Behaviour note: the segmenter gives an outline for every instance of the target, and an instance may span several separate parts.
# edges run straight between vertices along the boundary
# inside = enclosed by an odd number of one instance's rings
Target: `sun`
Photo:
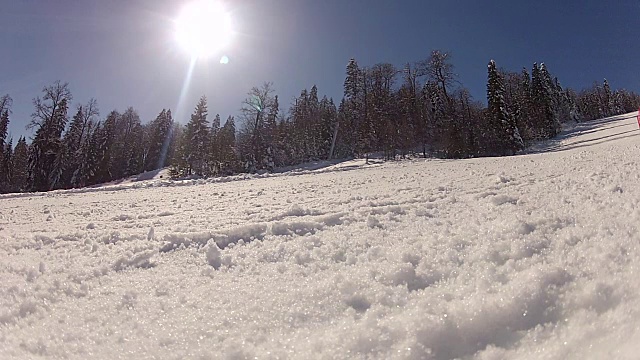
[[[232,23],[230,15],[218,1],[212,0],[198,0],[187,5],[183,8],[175,22],[176,39],[179,45],[194,58],[205,58],[213,55],[229,44],[233,34],[232,27]]]

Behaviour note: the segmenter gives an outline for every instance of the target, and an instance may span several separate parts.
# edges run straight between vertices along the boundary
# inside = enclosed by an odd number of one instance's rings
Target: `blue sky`
[[[486,65],[491,58],[500,66],[514,71],[543,61],[565,86],[581,89],[606,77],[614,88],[640,91],[640,2],[631,0],[599,1],[556,0],[518,1],[343,0],[227,0],[225,4],[232,15],[237,36],[224,52],[230,59],[229,65],[221,65],[217,59],[198,62],[184,97],[180,100],[190,59],[174,42],[173,21],[186,1],[164,0],[117,0],[55,1],[25,0],[4,2],[0,14],[0,94],[9,93],[15,101],[9,130],[15,141],[19,135],[32,135],[24,129],[33,110],[32,99],[41,94],[41,89],[56,80],[69,82],[75,105],[96,97],[103,117],[113,109],[123,111],[130,106],[136,108],[144,122],[150,121],[164,108],[171,108],[177,120],[185,124],[200,95],[208,95],[210,114],[236,115],[247,92],[266,81],[273,81],[282,106],[286,108],[301,90],[316,84],[320,93],[341,100],[345,66],[352,56],[365,66],[388,61],[398,66],[423,59],[434,49],[450,50],[460,80],[478,100],[485,101]]]

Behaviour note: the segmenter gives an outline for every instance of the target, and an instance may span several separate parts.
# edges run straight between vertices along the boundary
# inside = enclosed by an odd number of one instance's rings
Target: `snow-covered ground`
[[[0,358],[145,359],[149,358],[300,359],[370,358],[393,359],[638,359],[640,352],[640,138],[634,114],[578,125],[559,138],[522,156],[463,160],[416,160],[365,165],[362,159],[276,174],[172,182],[158,176],[91,189],[0,196]]]

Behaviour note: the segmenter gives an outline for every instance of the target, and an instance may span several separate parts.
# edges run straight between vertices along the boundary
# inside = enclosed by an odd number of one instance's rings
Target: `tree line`
[[[70,119],[69,108],[73,99],[67,83],[57,82],[44,88],[42,94],[33,100],[34,112],[28,127],[35,131],[31,142],[21,136],[15,144],[6,136],[13,101],[8,94],[0,98],[0,192],[41,191],[82,187],[108,182],[169,166],[171,176],[175,178],[227,175],[242,172],[270,171],[276,168],[318,160],[365,156],[375,152],[383,153],[386,160],[414,156],[454,158],[513,155],[535,142],[557,136],[564,122],[589,120],[635,111],[640,105],[640,95],[621,89],[613,91],[606,80],[579,91],[563,87],[542,62],[516,72],[500,69],[492,59],[487,66],[487,105],[473,99],[458,79],[449,53],[435,50],[424,60],[407,64],[400,68],[386,62],[363,68],[352,58],[346,66],[343,97],[337,105],[332,98],[320,96],[316,86],[301,91],[287,111],[283,111],[271,82],[252,88],[242,105],[237,128],[235,116],[229,116],[223,124],[219,114],[210,116],[206,97],[200,98],[188,122],[183,125],[173,119],[171,110],[163,109],[154,120],[143,124],[135,108],[109,112],[102,120],[95,98],[84,104],[77,104]]]

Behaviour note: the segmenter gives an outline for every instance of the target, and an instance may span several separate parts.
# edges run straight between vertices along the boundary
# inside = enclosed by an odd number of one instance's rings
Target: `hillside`
[[[637,279],[640,256],[640,134],[634,113],[577,125],[526,154],[511,157],[452,160],[418,159],[409,161],[366,164],[361,160],[272,174],[173,182],[159,176],[100,187],[35,194],[0,195],[0,354],[3,359],[32,358],[243,358],[516,359],[633,359],[640,350],[640,293]]]

